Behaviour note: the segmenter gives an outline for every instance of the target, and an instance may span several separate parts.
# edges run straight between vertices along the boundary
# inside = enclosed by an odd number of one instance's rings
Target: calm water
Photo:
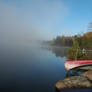
[[[64,64],[65,60],[66,62],[65,54],[66,48],[56,47],[51,47],[45,46],[45,47],[40,45],[28,43],[24,44],[10,44],[4,43],[0,45],[0,90],[2,90],[6,92],[57,92],[55,89],[55,83],[61,79],[62,79],[68,75],[68,74],[65,69]],[[75,92],[92,92],[92,90],[85,89],[81,90],[76,89]],[[63,90],[60,92],[74,92],[74,90]]]

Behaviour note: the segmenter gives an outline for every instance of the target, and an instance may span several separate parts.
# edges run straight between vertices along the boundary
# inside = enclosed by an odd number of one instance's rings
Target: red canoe
[[[65,65],[66,70],[68,70],[81,66],[87,65],[91,65],[92,63],[92,59],[91,61],[87,60],[79,60],[81,61],[77,60],[74,61],[72,60],[68,61],[65,63]]]

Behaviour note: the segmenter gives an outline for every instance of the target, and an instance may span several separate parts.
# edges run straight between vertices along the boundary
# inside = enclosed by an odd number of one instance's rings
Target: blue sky
[[[51,39],[57,36],[58,35],[73,35],[84,32],[84,33],[87,31],[88,23],[92,21],[92,0],[0,0],[0,7],[1,7],[0,11],[2,16],[1,15],[0,19],[2,19],[1,23],[0,23],[2,27],[3,31],[6,30],[6,29],[9,30],[8,33],[10,33],[12,36],[14,31],[15,38],[16,38],[16,35],[19,34],[19,38],[38,39]],[[12,25],[12,30],[14,29],[13,33],[11,30],[10,32],[11,27]],[[3,35],[6,35],[5,32],[2,32],[5,34]],[[8,25],[8,29],[7,28]]]

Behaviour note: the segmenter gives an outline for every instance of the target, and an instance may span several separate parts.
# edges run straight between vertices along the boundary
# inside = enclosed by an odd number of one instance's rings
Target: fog
[[[35,28],[33,29],[34,28],[29,28],[23,24],[17,16],[16,9],[14,12],[14,8],[10,6],[5,5],[7,4],[0,3],[0,42],[6,42],[4,43],[9,42],[7,43],[11,42],[9,43],[13,42],[11,43],[15,42],[13,43],[17,42],[18,43],[23,42],[28,40],[32,41],[33,40],[37,40],[38,38],[41,39],[41,37],[39,33],[37,32]]]
[[[52,38],[57,35],[56,34],[55,29],[57,29],[59,22],[61,22],[66,14],[67,14],[67,10],[65,6],[60,2],[55,1],[52,3],[42,2],[38,2],[30,1],[30,3],[24,4],[25,3],[24,1],[20,3],[23,3],[20,7],[17,5],[13,3],[10,3],[0,2],[0,43],[24,43],[28,41],[28,42],[32,42],[40,40],[47,40]],[[62,16],[60,12],[60,10],[62,12]]]

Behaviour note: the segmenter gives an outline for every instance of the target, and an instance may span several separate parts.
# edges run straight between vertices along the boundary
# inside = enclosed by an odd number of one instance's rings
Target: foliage
[[[81,35],[80,34],[73,36],[58,36],[53,40],[50,42],[52,46],[53,45],[57,45],[62,46],[73,47],[67,50],[67,58],[70,59],[74,60],[79,59],[77,60],[81,59],[79,60],[85,59],[83,60],[88,59],[86,60],[91,59],[92,61],[92,52],[91,55],[87,55],[86,53],[86,55],[82,55],[82,49],[88,50],[92,50],[92,21],[90,24],[89,22],[88,31],[90,31],[86,33]],[[75,38],[75,42],[74,40]]]
[[[54,38],[52,42],[54,43],[52,45],[65,46],[72,46],[73,42],[73,41],[72,37],[59,36],[58,35],[55,39]]]
[[[92,49],[92,32],[88,32],[90,33],[85,34],[81,40],[81,48],[85,47],[83,48],[87,49]]]
[[[82,52],[80,48],[77,40],[75,40],[72,48],[69,48],[67,51],[67,58],[72,60],[76,60],[80,58],[82,56]]]

